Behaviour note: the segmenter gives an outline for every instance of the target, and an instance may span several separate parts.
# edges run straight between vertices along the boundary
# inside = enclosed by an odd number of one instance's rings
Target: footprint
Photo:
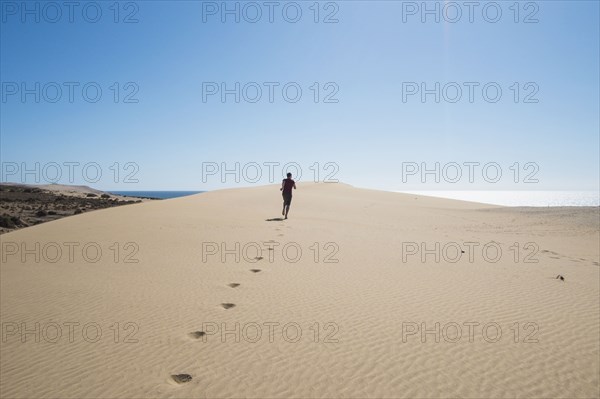
[[[236,305],[232,303],[222,303],[221,306],[225,309],[229,309],[235,307]]]
[[[261,272],[261,269],[250,269],[251,272],[256,273]]]
[[[171,377],[177,384],[181,384],[189,382],[192,380],[192,376],[188,374],[178,374],[176,375],[171,375]]]
[[[278,234],[278,236],[282,237],[283,236],[285,235],[283,234]]]
[[[550,258],[555,259],[560,259],[560,257],[554,256],[550,256]]]
[[[227,285],[232,288],[235,288],[241,285],[238,283],[231,283]]]
[[[258,256],[254,258],[257,260],[261,260],[264,258],[262,256]]]
[[[189,337],[194,339],[198,339],[206,335],[206,333],[202,331],[195,331],[193,332],[188,334]]]

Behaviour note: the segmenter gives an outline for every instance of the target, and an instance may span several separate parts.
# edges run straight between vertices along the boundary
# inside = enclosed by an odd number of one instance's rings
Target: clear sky
[[[17,2],[1,0],[1,135],[2,181],[53,182],[60,170],[60,183],[86,184],[106,190],[205,190],[269,183],[269,163],[273,161],[274,181],[279,181],[284,164],[294,162],[301,168],[301,181],[323,180],[332,172],[335,179],[361,187],[391,190],[447,189],[570,190],[599,189],[599,1],[467,2],[340,1],[334,2],[206,2],[196,1],[78,2]],[[435,174],[422,175],[422,168],[434,169],[439,162],[440,184],[434,182]],[[234,173],[221,176],[222,167],[233,170],[239,162],[239,183]],[[256,181],[256,164],[261,166],[262,177]],[[493,184],[498,168],[503,176]]]

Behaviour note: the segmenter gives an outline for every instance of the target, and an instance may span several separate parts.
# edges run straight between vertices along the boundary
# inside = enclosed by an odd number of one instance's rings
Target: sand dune
[[[2,324],[0,396],[9,398],[246,397],[386,397],[540,397],[587,398],[599,396],[600,352],[599,208],[505,208],[473,203],[359,189],[342,184],[298,184],[288,220],[279,220],[281,200],[277,186],[215,191],[194,196],[95,211],[1,235],[0,308]]]
[[[33,184],[11,183],[0,183],[0,185],[11,186],[19,186],[29,188],[37,188],[43,190],[51,191],[65,195],[74,196],[84,197],[88,194],[95,194],[100,195],[106,193],[106,192],[100,190],[94,189],[88,186],[82,185],[75,185],[53,184],[39,184],[35,185]],[[124,198],[125,197],[119,196],[114,197]]]

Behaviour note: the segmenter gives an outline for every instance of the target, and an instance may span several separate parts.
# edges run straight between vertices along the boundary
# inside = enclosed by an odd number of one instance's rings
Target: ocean
[[[133,197],[143,198],[147,198],[164,199],[174,198],[198,194],[206,191],[110,191],[111,194]]]
[[[538,207],[561,206],[600,206],[600,195],[599,191],[397,191],[397,192],[453,199],[505,206],[525,206]]]

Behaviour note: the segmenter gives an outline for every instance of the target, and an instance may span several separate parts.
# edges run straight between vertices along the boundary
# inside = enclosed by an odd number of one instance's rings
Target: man
[[[282,179],[282,186],[279,191],[282,191],[283,201],[283,206],[282,215],[284,215],[286,220],[288,214],[291,203],[292,197],[292,189],[296,189],[295,181],[291,179],[293,178],[291,173],[287,173],[287,179]]]

